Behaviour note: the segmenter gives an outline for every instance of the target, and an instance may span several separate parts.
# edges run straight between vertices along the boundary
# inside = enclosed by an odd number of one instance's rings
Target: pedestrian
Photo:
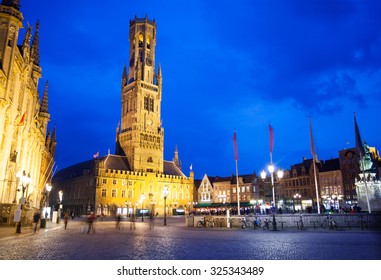
[[[121,229],[121,223],[120,225],[121,221],[121,216],[119,213],[116,218],[116,229],[119,230]]]
[[[34,228],[34,232],[36,233],[38,225],[38,223],[40,219],[41,216],[39,211],[36,211],[33,217],[33,221],[35,225]]]
[[[136,229],[135,224],[135,218],[136,220],[135,215],[133,212],[130,217],[130,230],[134,229],[134,230]]]
[[[152,212],[149,217],[149,221],[150,229],[153,229],[154,227],[154,215]]]
[[[93,212],[92,211],[89,215],[87,220],[88,226],[87,234],[89,234],[91,230],[92,230],[95,235],[94,223],[95,219],[95,216]]]
[[[64,221],[65,229],[67,229],[68,221],[69,219],[69,215],[67,211],[64,216]]]

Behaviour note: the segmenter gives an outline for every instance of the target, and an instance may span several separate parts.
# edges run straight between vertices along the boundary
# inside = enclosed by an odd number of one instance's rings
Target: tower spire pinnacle
[[[47,113],[48,113],[48,81],[46,81],[45,89],[43,94],[43,98],[41,102],[40,111],[40,112]]]
[[[39,66],[40,65],[40,61],[39,44],[39,28],[40,26],[39,19],[36,24],[36,30],[34,34],[32,43],[31,56],[34,62],[34,64]]]
[[[23,42],[22,48],[23,50],[23,54],[24,56],[29,52],[30,48],[30,44],[32,28],[28,23],[28,28],[26,30],[25,36]]]
[[[124,66],[122,77],[122,88],[126,85],[127,81],[127,74],[126,63]]]

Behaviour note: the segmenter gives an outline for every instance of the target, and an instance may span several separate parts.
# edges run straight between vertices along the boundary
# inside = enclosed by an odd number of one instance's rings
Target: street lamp
[[[301,195],[297,193],[293,196],[294,198],[294,212],[295,210],[295,200],[300,200],[301,199]],[[301,206],[301,213],[302,211],[302,204]]]
[[[272,206],[274,207],[276,206],[275,193],[274,176],[275,168],[273,164],[271,164],[268,166],[268,170],[269,172],[271,177],[272,191],[273,201]],[[277,177],[279,180],[283,178],[284,173],[282,169],[279,169],[277,172]],[[264,181],[266,179],[267,175],[266,171],[263,170],[261,173],[261,177]]]
[[[61,210],[62,206],[63,192],[61,189],[58,194],[59,196],[59,205],[57,211],[58,212],[57,219],[57,223],[61,222],[60,221]]]
[[[166,217],[166,200],[169,193],[169,190],[167,186],[164,186],[163,192],[162,192],[164,199],[164,226],[168,225],[167,224]]]
[[[268,167],[268,171],[269,171],[271,177],[272,191],[273,200],[272,204],[273,220],[273,229],[274,231],[277,230],[276,224],[275,213],[276,202],[275,199],[275,191],[274,178],[275,166],[272,164],[271,163]],[[277,172],[277,176],[278,180],[281,180],[283,177],[284,173],[282,169],[279,169]],[[267,175],[267,173],[263,170],[261,173],[261,177],[264,181],[266,179]]]
[[[141,196],[140,201],[142,205],[141,209],[142,207],[141,211],[142,215],[142,222],[144,222],[144,218],[143,207],[143,202],[145,197],[144,192]]]
[[[16,175],[16,176],[19,180],[21,188],[22,189],[17,189],[17,191],[22,191],[22,196],[20,200],[20,209],[15,211],[15,217],[17,212],[18,218],[17,216],[18,223],[16,229],[16,233],[21,233],[21,216],[23,205],[25,204],[26,200],[25,196],[25,192],[28,186],[31,181],[30,174],[26,175],[25,169],[21,174],[20,170]],[[16,216],[15,219],[16,221]]]
[[[45,187],[45,191],[43,192],[44,200],[44,208],[45,212],[44,212],[42,217],[41,220],[40,226],[41,228],[45,228],[46,226],[46,220],[48,217],[48,207],[47,207],[49,203],[49,198],[50,192],[53,186],[48,183],[46,183]]]

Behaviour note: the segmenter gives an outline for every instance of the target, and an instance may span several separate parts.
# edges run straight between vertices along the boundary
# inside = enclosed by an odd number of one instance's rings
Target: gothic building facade
[[[50,119],[50,114],[48,110],[48,84],[46,80],[45,89],[41,99],[38,88],[42,74],[42,69],[40,65],[39,42],[39,21],[34,28],[27,26],[25,30],[25,35],[19,46],[19,30],[23,28],[23,15],[20,10],[20,0],[2,0],[0,7],[0,142],[0,214],[3,223],[12,223],[15,209],[23,205],[22,218],[26,218],[31,215],[34,209],[40,209],[46,199],[45,190],[46,183],[50,182],[56,146],[56,130],[48,131],[48,126]]]
[[[187,210],[187,205],[193,202],[194,174],[191,169],[188,177],[182,171],[176,146],[173,162],[164,160],[164,131],[161,120],[162,77],[160,65],[155,72],[156,22],[148,19],[135,17],[130,23],[130,32],[129,65],[124,67],[121,88],[121,118],[116,133],[116,154],[110,154],[68,167],[58,172],[53,179],[54,191],[51,196],[53,204],[57,203],[58,192],[63,191],[62,205],[65,211],[70,211],[77,215],[85,214],[91,211],[100,216],[110,216],[118,214],[145,213],[152,212],[162,215],[166,209],[166,214],[184,214]],[[164,189],[168,190],[165,205],[163,195]]]

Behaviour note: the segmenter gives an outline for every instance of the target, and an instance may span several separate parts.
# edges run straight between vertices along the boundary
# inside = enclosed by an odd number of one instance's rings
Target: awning
[[[194,205],[193,208],[218,208],[233,207],[237,207],[237,203],[236,202],[234,203],[199,203]],[[240,207],[249,207],[254,206],[249,202],[240,202]]]
[[[199,203],[197,204],[196,204],[192,207],[195,208],[205,208],[209,207],[209,205],[213,204],[211,203]]]

